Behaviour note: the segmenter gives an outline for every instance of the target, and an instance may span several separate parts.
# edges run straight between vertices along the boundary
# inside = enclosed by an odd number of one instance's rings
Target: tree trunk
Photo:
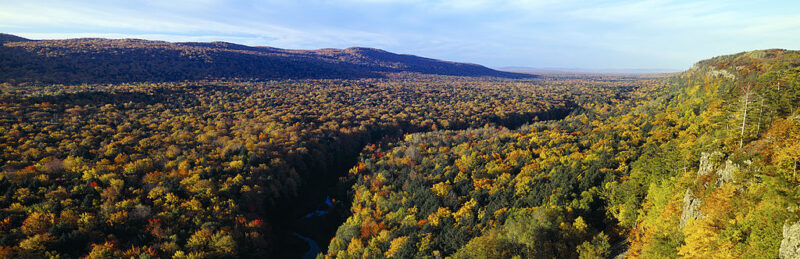
[[[748,109],[749,102],[749,98],[751,93],[750,88],[750,86],[747,86],[744,93],[744,104],[741,129],[740,137],[740,141],[739,148],[743,148],[743,143],[745,131],[746,122]]]

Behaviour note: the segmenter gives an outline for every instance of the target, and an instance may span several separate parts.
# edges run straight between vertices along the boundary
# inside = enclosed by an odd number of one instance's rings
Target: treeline
[[[280,252],[285,238],[280,221],[291,212],[276,209],[299,198],[301,190],[317,179],[329,179],[326,173],[355,157],[366,142],[410,132],[477,127],[492,122],[510,126],[555,111],[571,110],[574,100],[602,99],[636,87],[636,82],[602,82],[577,86],[549,80],[522,81],[478,80],[452,77],[394,79],[277,81],[273,82],[221,81],[149,84],[24,86],[5,84],[0,88],[0,171],[0,257],[132,257],[244,257],[267,256]]]
[[[457,258],[605,258],[622,254],[628,257],[659,258],[754,258],[777,257],[785,229],[799,220],[795,211],[800,203],[798,166],[800,127],[797,118],[800,98],[800,52],[767,50],[720,57],[701,62],[688,72],[669,78],[651,81],[622,98],[586,103],[584,112],[557,122],[542,122],[516,130],[490,127],[460,131],[441,131],[407,135],[404,141],[365,148],[358,165],[350,170],[356,183],[353,188],[352,216],[339,228],[327,251],[328,258],[386,257],[411,258],[450,256]]]

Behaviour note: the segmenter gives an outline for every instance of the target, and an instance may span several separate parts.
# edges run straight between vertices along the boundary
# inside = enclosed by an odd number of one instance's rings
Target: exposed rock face
[[[725,161],[724,166],[720,166],[720,162],[724,156],[724,154],[718,151],[710,153],[704,152],[701,153],[700,165],[697,174],[699,176],[704,176],[709,174],[715,172],[718,177],[716,181],[717,186],[724,184],[722,183],[732,182],[734,178],[734,174],[740,167],[729,160]]]
[[[708,174],[714,171],[717,166],[718,162],[723,156],[722,152],[716,151],[711,153],[703,152],[701,153],[700,164],[697,174],[699,176],[703,176]]]
[[[779,254],[780,258],[788,259],[793,258],[800,258],[800,221],[790,225],[786,223],[783,227],[783,239],[780,246],[779,250]]]
[[[733,181],[733,176],[734,172],[738,171],[738,165],[734,164],[731,160],[727,160],[724,167],[720,169],[716,172],[719,178],[717,180],[717,185],[721,185],[724,183]]]
[[[687,188],[683,201],[684,203],[680,220],[680,228],[683,228],[687,223],[689,219],[696,219],[704,217],[704,216],[700,210],[700,206],[702,205],[702,200],[694,196],[690,188]]]
[[[715,172],[717,177],[716,184],[718,186],[728,182],[732,182],[734,173],[738,170],[738,166],[729,160],[726,161],[724,166],[720,166],[720,163],[724,157],[724,154],[718,151],[709,153],[705,152],[701,152],[700,164],[697,173],[698,176],[705,176]],[[703,213],[699,210],[702,204],[702,200],[694,195],[690,188],[687,189],[684,195],[682,213],[680,221],[680,227],[683,228],[690,219],[696,219],[704,217]]]
[[[720,70],[711,68],[713,69],[708,72],[708,74],[709,76],[714,77],[723,77],[727,79],[734,80],[736,79],[736,76],[730,72],[726,70]]]

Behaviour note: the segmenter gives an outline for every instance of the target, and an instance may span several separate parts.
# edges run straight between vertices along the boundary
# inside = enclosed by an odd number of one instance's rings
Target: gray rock
[[[779,250],[779,254],[780,258],[791,259],[800,258],[800,221],[790,225],[788,224],[784,224],[783,229],[783,239],[780,246]]]
[[[739,170],[739,166],[735,164],[731,161],[727,160],[724,167],[716,171],[717,176],[718,174],[717,184],[718,186],[724,183],[731,182],[733,181],[734,173]]]
[[[736,75],[726,70],[719,70],[712,68],[707,74],[708,76],[713,77],[721,77],[732,80],[736,79]]]
[[[710,153],[704,152],[701,153],[700,164],[697,173],[698,176],[705,176],[714,173],[717,175],[716,184],[718,186],[728,182],[732,182],[734,178],[734,173],[739,170],[739,166],[728,160],[721,167],[720,163],[725,155],[719,151],[715,151]],[[687,188],[684,196],[682,212],[680,220],[680,228],[683,228],[687,224],[690,219],[697,219],[705,217],[700,208],[702,204],[702,200],[694,196],[690,188]]]
[[[704,152],[701,153],[700,163],[699,168],[697,174],[699,176],[704,176],[712,173],[712,172],[716,173],[717,177],[716,184],[718,186],[722,185],[723,183],[732,182],[734,178],[734,173],[739,170],[739,166],[728,160],[724,163],[724,167],[719,164],[724,156],[724,154],[718,151],[715,151],[710,153]]]
[[[694,196],[690,188],[687,188],[683,201],[684,202],[681,215],[679,228],[683,228],[687,223],[689,219],[696,219],[704,217],[704,216],[700,210],[700,206],[702,205],[702,200]]]
[[[701,153],[700,164],[697,174],[699,176],[703,176],[715,171],[713,170],[717,167],[719,160],[724,156],[720,151],[716,151],[711,153],[703,152]]]

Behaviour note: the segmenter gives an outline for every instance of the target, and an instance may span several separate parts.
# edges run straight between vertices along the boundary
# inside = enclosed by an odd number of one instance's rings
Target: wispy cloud
[[[301,30],[254,20],[218,19],[207,19],[206,17],[172,13],[168,15],[158,12],[150,12],[147,8],[135,9],[126,9],[115,6],[94,6],[59,3],[38,7],[36,3],[26,2],[0,9],[0,18],[6,21],[0,27],[12,30],[17,30],[18,34],[25,35],[33,38],[78,37],[110,37],[114,38],[133,37],[172,41],[217,40],[232,40],[239,43],[258,45],[277,45],[285,47],[312,47],[318,45],[337,45],[349,44],[372,45],[379,44],[383,45],[394,44],[394,41],[378,34],[362,31],[333,28],[323,28],[311,30]],[[156,3],[155,7],[181,7],[173,3],[167,5]],[[24,32],[19,28],[36,28],[35,32]],[[42,27],[50,28],[51,32],[42,32]],[[215,4],[215,1],[200,1],[209,4]],[[190,1],[179,1],[189,5]],[[160,1],[144,1],[148,3]]]
[[[686,68],[699,59],[716,55],[759,48],[800,48],[800,15],[790,11],[800,8],[800,3],[784,2],[779,5],[760,1],[724,1],[702,0],[696,1],[654,0],[636,1],[518,0],[267,0],[256,1],[190,0],[161,1],[157,0],[123,1],[22,1],[0,1],[0,30],[32,38],[106,37],[115,38],[141,38],[171,41],[212,41],[221,40],[250,45],[264,45],[287,48],[309,48],[367,46],[443,59],[478,63],[494,66],[518,66],[608,68]]]

